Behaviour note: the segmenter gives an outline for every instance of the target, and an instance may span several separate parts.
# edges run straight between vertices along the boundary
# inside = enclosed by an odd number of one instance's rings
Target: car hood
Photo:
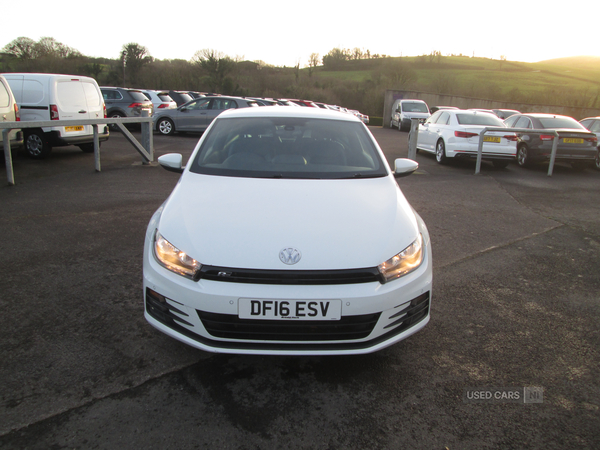
[[[410,245],[417,238],[418,226],[415,214],[391,176],[371,179],[335,180],[261,179],[212,176],[186,172],[165,204],[158,225],[159,232],[175,246],[203,264],[226,267],[262,269],[326,270],[373,267],[387,260]],[[280,261],[279,254],[284,248],[295,248],[303,255],[297,264],[289,267]]]

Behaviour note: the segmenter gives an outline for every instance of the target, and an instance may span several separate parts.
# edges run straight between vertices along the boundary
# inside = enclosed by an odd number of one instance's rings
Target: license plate
[[[585,141],[581,138],[563,138],[563,142],[566,143],[579,144],[583,144],[584,142]]]
[[[492,142],[499,143],[501,142],[501,138],[498,136],[484,136],[484,142]]]
[[[82,126],[66,126],[65,129],[66,132],[83,131],[84,129],[84,127]]]
[[[341,316],[341,300],[276,300],[254,299],[239,299],[239,318],[244,319],[277,320],[340,320]]]

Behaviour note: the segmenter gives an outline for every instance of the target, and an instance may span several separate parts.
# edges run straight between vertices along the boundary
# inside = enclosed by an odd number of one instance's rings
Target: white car
[[[397,127],[398,131],[410,130],[411,126],[411,121],[413,118],[418,119],[420,123],[422,123],[431,116],[428,105],[424,101],[417,99],[400,99],[395,101],[392,107],[392,115],[390,123],[390,128]]]
[[[376,351],[395,343],[422,329],[429,322],[432,285],[432,258],[430,238],[426,226],[403,195],[394,177],[407,176],[419,167],[415,161],[397,158],[394,172],[390,170],[383,153],[365,125],[356,117],[316,108],[267,107],[227,110],[217,117],[203,135],[184,168],[181,154],[161,155],[159,162],[165,169],[182,173],[175,189],[151,219],[145,237],[143,279],[146,320],[157,329],[193,347],[212,352],[261,354],[356,354]]]
[[[153,109],[155,114],[164,109],[177,109],[177,104],[169,95],[168,91],[148,90],[140,90],[153,104]]]
[[[583,126],[595,134],[598,139],[599,144],[600,142],[600,117],[589,117],[591,118],[586,118],[580,121]],[[595,160],[595,166],[597,170],[600,170],[600,143],[598,149]]]
[[[419,124],[417,140],[417,149],[435,153],[437,162],[443,164],[451,158],[476,158],[478,149],[480,132],[485,128],[508,128],[495,114],[470,110],[437,110],[424,124]],[[511,160],[515,160],[517,148],[517,135],[508,129],[504,131],[487,132],[484,137],[484,143],[482,149],[482,158],[492,161],[495,167],[502,168],[506,167]]]

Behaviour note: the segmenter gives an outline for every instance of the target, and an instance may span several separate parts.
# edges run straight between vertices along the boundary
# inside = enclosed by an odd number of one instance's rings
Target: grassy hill
[[[325,67],[318,67],[314,75],[322,80],[350,81],[357,83],[379,83],[383,77],[389,89],[405,89],[506,101],[600,108],[600,57],[582,57],[564,58],[533,63],[505,61],[457,56],[434,56],[424,55],[417,57],[407,57],[348,61],[337,70],[329,70]],[[409,80],[392,83],[394,71],[401,71],[410,74]]]

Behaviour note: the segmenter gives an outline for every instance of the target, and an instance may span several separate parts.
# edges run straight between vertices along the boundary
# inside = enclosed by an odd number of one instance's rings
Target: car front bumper
[[[150,324],[164,333],[189,345],[206,351],[224,353],[286,355],[362,354],[377,351],[402,340],[422,329],[429,322],[432,286],[432,267],[431,244],[425,228],[422,232],[425,244],[424,260],[419,268],[405,276],[384,284],[374,281],[364,283],[307,285],[303,284],[265,284],[232,282],[203,279],[195,281],[170,272],[156,261],[153,250],[154,230],[149,229],[145,240],[143,285],[145,317]],[[341,300],[341,320],[322,321],[300,320],[264,320],[244,319],[239,317],[239,307],[241,299],[257,299],[279,301],[296,301]]]

